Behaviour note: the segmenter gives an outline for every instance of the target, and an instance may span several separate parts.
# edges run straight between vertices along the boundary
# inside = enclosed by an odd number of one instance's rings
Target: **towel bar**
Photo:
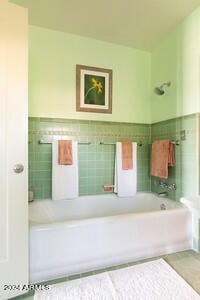
[[[180,144],[180,141],[178,140],[174,141],[171,141],[171,143],[177,146],[181,145]]]
[[[41,144],[51,144],[54,142],[52,141],[47,141],[39,140],[38,143]],[[89,145],[92,143],[90,142],[78,142],[78,144],[84,144]]]
[[[171,143],[177,146],[179,146],[180,145],[180,141],[178,140],[175,140],[171,141]]]
[[[100,145],[116,145],[116,142],[110,143],[112,142],[108,143],[104,142],[99,142]],[[140,141],[141,142],[137,143],[139,147],[140,147],[144,144]]]

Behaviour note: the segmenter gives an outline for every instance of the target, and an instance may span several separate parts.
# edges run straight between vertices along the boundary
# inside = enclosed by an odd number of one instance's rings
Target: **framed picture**
[[[101,113],[112,113],[112,70],[81,65],[76,65],[76,110],[79,111]]]

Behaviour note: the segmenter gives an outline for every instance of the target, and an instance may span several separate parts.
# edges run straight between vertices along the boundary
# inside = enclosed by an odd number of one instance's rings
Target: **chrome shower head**
[[[159,95],[163,95],[164,94],[164,90],[160,87],[156,87],[154,90],[155,94]]]
[[[168,82],[164,83],[160,86],[155,88],[154,90],[155,94],[159,95],[163,95],[165,92],[163,88],[165,85],[169,87],[171,84],[171,82]]]

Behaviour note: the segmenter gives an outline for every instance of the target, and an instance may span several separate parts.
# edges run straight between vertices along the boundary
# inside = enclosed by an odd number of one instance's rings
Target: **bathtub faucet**
[[[161,192],[157,194],[161,197],[167,197],[168,195],[168,193],[166,192]]]
[[[168,190],[176,190],[176,188],[177,188],[175,183],[169,184],[168,183],[161,180],[157,180],[156,182],[159,186]]]

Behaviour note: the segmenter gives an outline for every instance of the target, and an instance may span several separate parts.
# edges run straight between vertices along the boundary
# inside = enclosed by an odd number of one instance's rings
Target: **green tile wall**
[[[198,147],[197,143],[198,125],[198,120],[199,116],[195,114],[152,124],[151,129],[151,141],[166,139],[180,140],[180,146],[175,146],[175,155],[176,167],[169,167],[169,178],[166,180],[162,180],[168,183],[176,183],[177,187],[177,191],[172,191],[159,187],[156,183],[156,178],[154,177],[151,178],[151,187],[153,192],[158,192],[167,191],[170,198],[174,199],[178,199],[182,196],[186,196],[196,194],[198,194],[198,186],[199,184],[197,180],[198,178]],[[181,140],[181,130],[185,130],[186,136],[186,140]]]
[[[158,192],[167,191],[171,199],[178,199],[182,196],[197,194],[199,190],[198,175],[199,166],[198,157],[198,124],[199,114],[195,114],[183,117],[160,122],[151,125],[145,124],[92,121],[41,118],[29,118],[29,188],[33,190],[35,199],[42,199],[51,198],[51,162],[52,158],[51,149],[51,144],[39,144],[38,140],[53,141],[59,139],[70,139],[85,142],[91,142],[90,146],[79,144],[78,148],[79,162],[79,191],[80,195],[102,194],[102,184],[113,184],[114,180],[114,169],[115,149],[115,145],[99,145],[99,141],[113,143],[126,140],[139,142],[142,141],[142,147],[138,147],[137,157],[138,169],[137,181],[138,183],[138,191],[149,191]],[[175,151],[176,167],[169,167],[169,178],[164,182],[177,184],[177,191],[172,191],[159,187],[155,177],[150,177],[150,146],[153,141],[161,139],[181,140],[181,144],[175,147]],[[181,139],[181,130],[185,130],[186,136],[186,140]]]
[[[126,140],[139,142],[142,141],[142,147],[138,147],[137,157],[138,169],[138,191],[150,191],[150,185],[149,167],[150,147],[150,125],[146,124],[123,123],[111,122],[92,121],[40,118],[29,118],[29,188],[33,190],[35,199],[42,199],[51,198],[51,175],[52,177],[51,164],[52,157],[51,148],[51,144],[40,144],[37,142],[41,139],[48,141],[53,141],[59,139],[70,139],[85,142],[91,142],[90,146],[79,144],[78,148],[79,166],[79,195],[102,194],[102,184],[113,184],[114,180],[114,169],[115,145],[99,145],[100,141],[109,143]]]

